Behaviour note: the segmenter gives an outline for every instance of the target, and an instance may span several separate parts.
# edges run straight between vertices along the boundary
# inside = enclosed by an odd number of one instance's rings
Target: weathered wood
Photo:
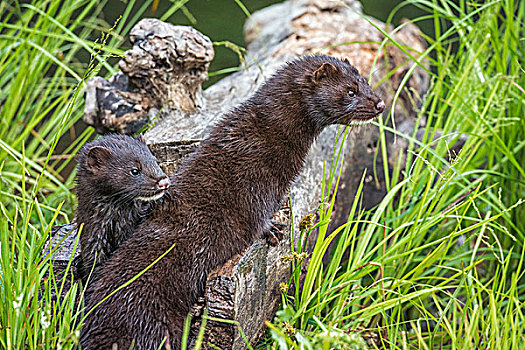
[[[56,279],[64,282],[64,293],[68,291],[73,283],[77,282],[75,276],[77,272],[76,266],[80,252],[77,234],[78,230],[77,224],[71,224],[57,225],[51,228],[50,237],[52,238],[44,244],[43,253],[43,259],[49,258],[53,263],[53,273]],[[51,288],[51,300],[57,302],[60,296],[56,295],[56,289]],[[41,293],[45,285],[41,284]],[[72,259],[71,265],[68,271],[68,266]]]
[[[188,29],[178,32],[170,25],[154,20],[141,21],[132,31],[133,47],[119,64],[124,71],[108,82],[96,77],[88,83],[85,120],[100,132],[111,130],[128,133],[136,130],[161,112],[162,116],[145,136],[150,146],[166,172],[172,174],[185,157],[193,152],[221,115],[249,97],[282,63],[299,55],[319,52],[349,59],[366,76],[372,69],[371,83],[381,81],[389,70],[397,66],[396,72],[377,89],[387,105],[391,106],[394,93],[413,64],[402,51],[393,46],[380,46],[384,37],[372,24],[390,31],[382,22],[363,16],[359,1],[289,0],[254,13],[245,25],[245,36],[248,47],[246,69],[225,78],[201,94],[200,83],[213,54],[209,40],[196,31]],[[236,320],[253,345],[265,331],[264,320],[272,320],[280,302],[279,283],[288,281],[290,266],[279,258],[290,252],[292,235],[297,235],[297,227],[291,227],[292,218],[286,207],[276,215],[287,225],[281,245],[271,248],[263,241],[257,241],[243,253],[213,271],[208,277],[205,295],[193,310],[198,316],[206,308],[209,316]],[[339,194],[335,222],[343,222],[364,169],[369,168],[369,175],[374,162],[373,154],[380,134],[374,126],[354,130],[345,144],[345,161]],[[324,130],[311,149],[302,172],[290,190],[295,225],[307,213],[314,212],[318,205],[323,162],[330,159],[337,127]],[[409,133],[414,127],[415,108],[413,101],[417,102],[427,89],[428,75],[423,68],[416,67],[404,88],[395,107],[396,123]],[[241,349],[246,348],[236,326],[230,323],[208,322],[205,340],[226,349]],[[402,44],[412,48],[410,54],[415,57],[425,48],[416,26],[408,25],[392,36]],[[384,192],[384,181],[379,173],[379,187],[369,176],[363,204],[369,208],[379,201]],[[397,143],[390,146],[390,154],[401,152],[406,145]],[[197,318],[191,333],[196,334],[200,322]]]
[[[165,108],[179,110],[191,113],[202,105],[202,82],[206,80],[209,64],[213,58],[214,52],[210,39],[191,27],[183,26],[175,26],[156,19],[143,19],[131,30],[130,40],[134,45],[119,62],[120,72],[108,81],[98,77],[89,80],[87,85],[84,121],[89,125],[93,125],[100,134],[109,131],[128,134],[137,132],[151,120],[162,115]]]

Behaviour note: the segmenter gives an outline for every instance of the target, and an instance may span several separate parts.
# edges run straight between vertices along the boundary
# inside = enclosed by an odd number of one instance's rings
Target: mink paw
[[[282,231],[286,226],[286,225],[280,222],[274,220],[270,220],[268,224],[268,228],[266,229],[264,233],[264,237],[268,244],[272,246],[278,246],[280,242],[283,238],[283,234]]]

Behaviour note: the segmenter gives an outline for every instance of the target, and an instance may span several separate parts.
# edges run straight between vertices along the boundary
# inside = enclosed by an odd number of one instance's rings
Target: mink
[[[78,155],[77,175],[76,179],[77,183],[76,190],[78,202],[76,213],[76,222],[83,225],[80,238],[81,255],[76,269],[80,278],[85,284],[92,271],[98,270],[143,220],[151,210],[153,203],[163,196],[170,184],[170,180],[159,166],[157,160],[148,148],[142,137],[134,138],[128,135],[108,135],[88,143],[81,148]]]
[[[385,104],[372,90],[365,80],[349,62],[322,55],[310,55],[287,63],[265,82],[252,97],[231,111],[226,113],[176,175],[169,200],[156,207],[149,217],[102,268],[99,280],[88,288],[86,300],[89,311],[81,335],[82,349],[109,349],[115,344],[120,349],[128,349],[133,340],[135,349],[155,349],[163,342],[175,349],[180,348],[183,325],[192,305],[204,291],[206,277],[210,271],[244,249],[271,229],[271,217],[279,208],[284,195],[300,171],[312,143],[325,127],[332,124],[352,125],[371,120],[384,110]],[[95,308],[96,304],[124,283],[143,270],[162,254],[166,254],[135,281],[117,292]]]

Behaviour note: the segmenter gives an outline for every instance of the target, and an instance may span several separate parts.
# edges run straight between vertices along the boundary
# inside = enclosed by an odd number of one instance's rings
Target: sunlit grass
[[[343,158],[339,148],[334,149],[314,226],[304,225],[299,242],[294,242],[293,273],[282,289],[294,288],[293,297],[283,294],[283,306],[275,322],[270,325],[273,344],[267,347],[309,349],[359,349],[365,346],[398,349],[520,349],[525,342],[523,261],[525,234],[525,173],[525,143],[524,6],[515,1],[468,2],[408,1],[426,9],[435,21],[436,39],[429,39],[429,48],[425,55],[431,64],[432,84],[418,115],[427,120],[423,141],[401,134],[382,123],[376,126],[409,140],[409,151],[388,174],[389,192],[375,209],[366,213],[358,206],[363,187],[359,188],[346,224],[330,235],[328,229],[339,179],[335,164]],[[53,224],[69,222],[73,208],[73,176],[63,171],[92,132],[91,128],[77,135],[73,127],[83,113],[82,92],[84,79],[100,69],[111,74],[115,70],[107,61],[108,55],[121,55],[119,44],[152,1],[143,2],[136,13],[130,10],[136,2],[131,1],[117,24],[106,24],[97,17],[106,2],[73,1],[0,2],[0,291],[0,347],[10,349],[43,349],[73,348],[78,340],[82,292],[76,284],[69,288],[55,275],[42,251]],[[305,239],[315,229],[319,234],[306,275],[301,275]],[[451,153],[452,140],[462,134],[469,136],[460,154]],[[332,241],[336,241],[328,264],[323,265],[322,258]],[[55,151],[60,138],[72,138],[65,150]],[[379,156],[388,157],[385,138],[381,139]],[[175,1],[170,11],[184,8],[185,1]],[[80,54],[91,57],[91,65],[78,59]],[[443,136],[434,140],[436,131],[442,130]],[[58,294],[64,297],[56,302],[51,296]]]
[[[293,262],[295,289],[294,297],[283,295],[283,307],[270,330],[277,348],[315,349],[320,347],[343,349],[363,348],[362,339],[367,339],[369,347],[396,349],[519,349],[525,340],[523,259],[525,226],[525,179],[523,167],[525,163],[525,95],[523,25],[525,10],[522,4],[511,1],[496,1],[484,3],[418,2],[408,1],[426,9],[434,18],[437,38],[429,41],[429,49],[425,54],[432,67],[432,84],[418,115],[427,119],[423,141],[415,140],[415,133],[406,136],[383,124],[376,124],[386,131],[408,139],[410,144],[405,161],[389,172],[389,192],[378,206],[369,212],[362,212],[356,204],[362,195],[362,186],[358,190],[348,221],[336,237],[326,235],[334,192],[324,191],[318,213],[319,238],[312,253],[302,291],[297,287],[300,277],[299,261]],[[462,134],[469,136],[459,155],[450,151],[454,141]],[[322,254],[332,240],[337,240],[327,265],[321,263]],[[388,157],[385,143],[380,145],[380,155]],[[436,130],[442,130],[442,137],[435,139]],[[338,177],[331,176],[329,181],[336,182]]]

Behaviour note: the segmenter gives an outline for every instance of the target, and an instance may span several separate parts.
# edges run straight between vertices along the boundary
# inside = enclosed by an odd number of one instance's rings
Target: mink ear
[[[144,134],[140,134],[135,137],[138,141],[139,141],[145,144],[146,144],[146,140],[143,135]]]
[[[351,64],[347,57],[346,56],[343,60],[343,62],[348,64],[351,65]]]
[[[87,166],[92,172],[97,172],[105,168],[106,164],[109,160],[111,156],[111,151],[104,147],[96,146],[89,149],[86,159]]]
[[[326,62],[325,61],[313,74],[313,78],[314,82],[319,82],[323,79],[329,77],[333,77],[339,74],[337,67],[336,67],[330,63]]]

